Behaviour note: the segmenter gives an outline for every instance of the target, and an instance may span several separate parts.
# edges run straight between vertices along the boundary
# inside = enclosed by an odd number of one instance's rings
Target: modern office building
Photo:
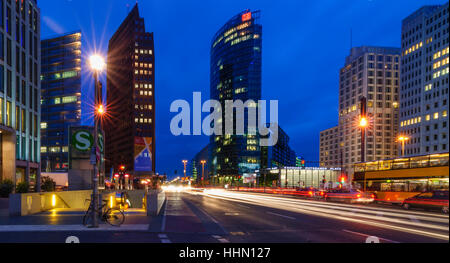
[[[81,32],[77,31],[66,34],[53,38],[41,41],[41,122],[40,126],[41,130],[41,168],[42,172],[67,172],[69,166],[68,162],[69,148],[69,126],[81,126],[81,69],[82,65],[81,36]]]
[[[338,130],[332,128],[322,132],[323,144],[321,154],[328,152],[329,159],[321,159],[321,164],[326,167],[330,166],[341,167],[351,181],[353,173],[353,164],[361,162],[361,131],[359,124],[361,109],[361,99],[366,98],[366,104],[368,124],[366,128],[365,145],[364,149],[365,161],[379,160],[397,157],[397,139],[399,119],[399,82],[400,58],[401,52],[399,48],[361,46],[352,48],[344,66],[340,71],[339,118]],[[338,137],[340,142],[336,150],[336,141],[331,137]],[[325,147],[328,140],[328,149]],[[336,135],[331,136],[331,132]]]
[[[257,102],[261,98],[262,26],[259,22],[260,12],[247,10],[238,14],[229,20],[214,36],[211,45],[210,80],[211,99],[219,101],[225,110],[225,100],[241,100],[245,102],[252,99],[255,103],[249,106],[257,109]],[[224,176],[235,177],[253,173],[260,168],[260,155],[259,136],[248,134],[247,116],[244,116],[244,135],[225,134],[225,125],[223,125],[223,136],[211,136],[210,168],[212,175],[220,177]],[[225,118],[225,111],[223,111],[223,121]]]
[[[335,167],[339,167],[341,164],[341,153],[339,150],[339,126],[336,126],[329,129],[320,132],[320,167],[326,167],[330,168]]]
[[[32,190],[40,180],[40,156],[39,152],[40,146],[40,130],[38,125],[40,121],[40,83],[39,79],[40,73],[40,11],[36,0],[25,0],[21,1],[0,1],[0,180],[8,179],[16,183],[26,181],[30,183]]]
[[[449,84],[449,3],[442,5],[422,7],[402,21],[402,33],[401,40],[402,46],[400,102],[400,134],[408,138],[404,147],[404,156],[424,155],[434,153],[449,152],[448,114]]]
[[[199,152],[196,155],[191,161],[190,163],[191,179],[196,182],[200,183],[203,176],[203,180],[206,181],[209,179],[209,144],[205,147]],[[202,165],[202,161],[206,162],[204,163],[206,164]]]
[[[120,165],[124,165],[128,173],[134,176],[147,175],[155,173],[155,66],[153,33],[146,32],[144,20],[139,14],[137,3],[110,40],[108,48],[107,69],[107,116],[104,121],[106,172],[112,168],[117,172]]]
[[[297,157],[295,151],[293,151],[289,145],[290,138],[282,128],[278,126],[278,140],[276,144],[272,146],[261,146],[261,169],[279,167],[296,167],[296,161]]]

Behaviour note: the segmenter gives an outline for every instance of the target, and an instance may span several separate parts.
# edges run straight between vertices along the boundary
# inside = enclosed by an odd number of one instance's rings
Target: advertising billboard
[[[135,137],[134,150],[134,170],[140,172],[150,172],[153,170],[152,163],[152,138],[150,137]]]

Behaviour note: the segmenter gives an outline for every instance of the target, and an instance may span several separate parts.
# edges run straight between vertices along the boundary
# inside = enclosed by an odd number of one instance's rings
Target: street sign
[[[72,136],[72,144],[76,150],[84,152],[88,151],[93,145],[94,139],[90,131],[86,130],[79,130],[75,132],[74,132]]]

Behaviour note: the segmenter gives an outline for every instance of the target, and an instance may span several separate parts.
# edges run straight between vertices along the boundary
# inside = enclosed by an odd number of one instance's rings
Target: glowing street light
[[[368,122],[366,117],[361,117],[359,122],[359,126],[362,128],[366,128],[368,126]]]
[[[89,61],[90,66],[93,71],[97,71],[98,72],[102,71],[105,67],[105,65],[106,65],[104,60],[103,57],[97,54],[93,54],[95,55],[90,56]]]
[[[98,149],[98,139],[99,117],[105,113],[105,110],[102,104],[100,97],[102,93],[102,86],[98,79],[100,78],[98,76],[105,67],[105,61],[102,56],[95,54],[90,56],[89,61],[90,66],[93,73],[95,90],[94,93],[95,110],[94,119],[94,145],[92,148],[92,153],[95,157],[95,163],[93,163],[93,171],[92,185],[93,189],[92,198],[91,197],[93,207],[92,212],[92,227],[96,228],[99,226],[97,212],[93,212],[99,210],[99,199],[98,188],[99,184],[98,180],[98,163],[97,159]]]
[[[410,140],[408,139],[410,138],[406,136],[402,136],[402,135],[398,137],[397,140],[397,141],[401,142],[401,147],[402,147],[401,151],[401,155],[404,156],[405,145],[406,141]]]
[[[186,160],[182,160],[182,162],[184,166],[184,177],[186,177],[187,167],[187,165],[188,161]]]

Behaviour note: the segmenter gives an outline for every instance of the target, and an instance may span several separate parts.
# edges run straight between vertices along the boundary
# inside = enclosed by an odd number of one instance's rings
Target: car
[[[333,189],[335,190],[330,190],[325,193],[324,196],[325,201],[335,201],[353,203],[364,203],[366,204],[374,202],[375,198],[375,195],[370,193],[366,193],[356,189]]]
[[[313,188],[297,188],[294,194],[298,196],[309,198],[318,199],[322,199],[324,196],[326,191]]]
[[[417,195],[406,199],[403,201],[402,206],[404,209],[419,208],[426,210],[439,210],[447,214],[449,213],[449,190],[435,190],[437,191],[425,192]]]

